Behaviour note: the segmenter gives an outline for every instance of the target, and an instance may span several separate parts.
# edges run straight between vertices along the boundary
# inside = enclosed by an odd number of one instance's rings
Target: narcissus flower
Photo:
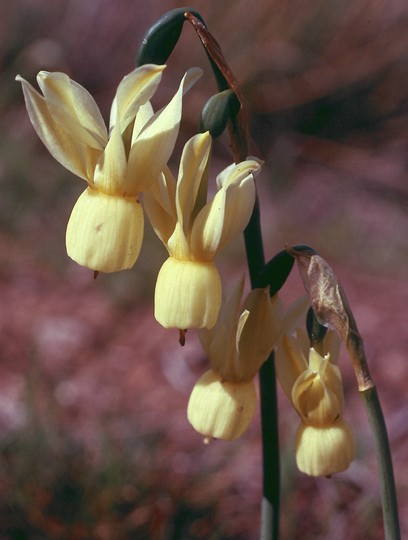
[[[197,77],[199,70],[191,70],[184,78],[176,95],[164,109],[154,114],[149,102],[160,82],[164,66],[145,65],[136,69],[122,79],[118,87],[111,109],[109,132],[106,127],[96,103],[88,92],[65,74],[41,71],[36,77],[43,96],[20,76],[15,77],[22,85],[27,109],[32,123],[39,137],[56,160],[73,173],[86,181],[88,185],[76,203],[69,219],[66,236],[67,253],[76,262],[97,271],[110,272],[131,268],[138,257],[143,236],[143,213],[138,196],[164,168],[172,152],[178,132],[181,113],[182,94]]]
[[[177,183],[169,171],[165,170],[155,185],[145,194],[144,201],[147,213],[154,229],[168,250],[169,256],[160,270],[157,280],[155,292],[155,316],[159,323],[166,328],[211,328],[216,322],[221,302],[222,293],[220,276],[214,262],[215,257],[230,240],[244,229],[248,222],[253,208],[255,197],[255,188],[253,175],[259,170],[260,164],[256,159],[251,159],[230,166],[217,176],[217,192],[211,201],[206,202],[207,184],[207,169],[211,146],[211,137],[207,132],[195,136],[186,143],[182,155]]]
[[[268,288],[253,290],[248,294],[243,309],[239,309],[243,288],[243,279],[234,286],[222,305],[216,325],[211,329],[201,329],[199,334],[203,347],[211,363],[212,369],[204,374],[196,383],[190,397],[187,414],[190,422],[196,430],[208,438],[217,438],[232,440],[241,436],[248,427],[255,413],[256,407],[256,395],[254,378],[260,367],[270,353],[281,331],[280,316],[280,300],[276,297],[270,298]]]
[[[276,357],[277,375],[283,389],[293,404],[301,419],[296,436],[296,459],[299,469],[307,474],[315,476],[327,476],[345,470],[354,458],[355,454],[354,438],[348,425],[343,419],[343,390],[341,374],[336,362],[339,344],[336,333],[329,331],[323,343],[323,348],[329,351],[323,356],[313,348],[309,348],[309,352],[305,354],[307,347],[307,337],[299,331],[297,338],[285,334],[278,347]]]

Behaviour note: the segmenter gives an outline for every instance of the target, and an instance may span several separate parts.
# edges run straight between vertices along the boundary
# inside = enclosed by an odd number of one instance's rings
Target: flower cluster
[[[306,333],[298,330],[296,337],[289,335],[283,336],[278,347],[276,357],[277,374],[280,384],[299,415],[301,421],[296,432],[296,462],[301,471],[314,476],[327,476],[345,470],[353,460],[355,455],[354,439],[351,430],[343,418],[343,390],[341,374],[337,364],[339,345],[339,338],[334,332],[329,331],[320,347],[321,351],[309,346]]]
[[[212,367],[196,382],[189,401],[187,418],[197,431],[207,438],[236,439],[247,429],[256,409],[255,375],[281,337],[277,359],[278,378],[302,420],[297,433],[296,453],[299,469],[313,475],[328,475],[346,468],[354,456],[353,436],[342,418],[343,402],[341,376],[330,345],[330,354],[311,348],[307,355],[299,337],[284,335],[294,314],[284,317],[277,294],[270,298],[269,287],[251,290],[242,307],[243,279],[235,285],[223,303],[221,281],[215,260],[220,251],[246,227],[253,210],[256,194],[254,178],[262,163],[253,157],[229,166],[216,177],[216,193],[207,201],[212,139],[208,132],[195,135],[183,147],[177,181],[167,166],[178,135],[182,109],[182,97],[200,75],[200,70],[193,68],[183,77],[178,90],[167,106],[155,113],[149,101],[158,87],[165,66],[148,64],[134,70],[121,80],[112,104],[108,130],[94,100],[86,90],[63,73],[39,72],[37,79],[42,95],[20,76],[27,108],[32,123],[40,138],[53,156],[66,168],[87,182],[87,186],[74,206],[67,226],[66,239],[67,253],[74,261],[95,271],[110,272],[131,268],[138,257],[143,238],[144,218],[142,204],[156,233],[169,253],[158,274],[155,292],[155,317],[164,328],[196,329]]]

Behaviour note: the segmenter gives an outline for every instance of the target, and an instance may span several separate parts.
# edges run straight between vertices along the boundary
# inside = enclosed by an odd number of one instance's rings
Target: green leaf
[[[312,307],[308,311],[306,319],[306,327],[309,338],[311,345],[317,344],[322,342],[326,334],[328,329],[320,323],[317,319]]]
[[[294,258],[285,250],[278,253],[270,260],[266,264],[259,277],[258,283],[260,287],[270,286],[270,295],[272,296],[280,290],[286,281],[294,265]]]

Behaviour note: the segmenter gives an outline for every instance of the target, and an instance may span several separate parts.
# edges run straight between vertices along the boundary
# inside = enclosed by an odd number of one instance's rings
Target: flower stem
[[[371,377],[365,352],[363,340],[360,336],[355,319],[342,290],[343,299],[346,304],[348,319],[348,330],[346,340],[346,346],[349,353],[356,376],[359,392],[364,402],[369,423],[372,431],[378,467],[380,490],[386,540],[400,540],[400,531],[396,490],[389,439],[382,409],[376,387]]]
[[[277,540],[279,536],[280,485],[280,465],[277,402],[276,376],[275,371],[274,354],[272,353],[268,359],[262,366],[260,370],[261,421],[262,427],[263,476],[263,495],[261,515],[261,540]]]
[[[280,469],[277,394],[274,356],[273,352],[262,366],[259,373],[260,389],[263,470],[263,494],[261,516],[261,540],[277,540],[279,536],[280,483]],[[248,267],[252,289],[260,286],[259,281],[261,273],[265,265],[260,218],[259,202],[257,197],[250,220],[244,232],[244,237]]]
[[[279,511],[280,487],[278,417],[276,394],[276,382],[274,358],[272,353],[260,370],[260,387],[263,463],[263,494],[261,524],[261,540],[277,540],[279,532]],[[224,58],[221,48],[202,21],[197,18],[192,12],[186,11],[184,16],[193,26],[207,53],[216,79],[219,92],[229,88],[235,93],[240,106],[237,113],[230,117],[229,128],[231,147],[235,162],[239,163],[247,158],[248,152],[247,122],[245,106],[240,93],[239,85]],[[257,196],[250,220],[244,232],[244,237],[248,269],[252,288],[261,287],[261,273],[265,267],[265,261],[261,228],[260,223],[260,212],[259,201]]]
[[[364,402],[368,419],[373,433],[375,448],[378,466],[385,534],[386,540],[400,540],[400,532],[398,512],[398,507],[390,447],[384,418],[376,387],[374,386],[359,392]]]

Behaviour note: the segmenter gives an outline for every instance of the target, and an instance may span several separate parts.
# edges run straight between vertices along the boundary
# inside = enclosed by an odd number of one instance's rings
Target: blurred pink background
[[[24,107],[20,85],[13,80],[17,72],[34,84],[38,70],[64,71],[92,92],[106,119],[117,84],[131,69],[144,32],[166,11],[184,5],[177,1],[83,0],[0,0],[0,56],[1,60],[0,143],[0,539],[213,539],[250,540],[258,538],[261,485],[259,417],[241,439],[232,443],[217,441],[205,447],[186,419],[186,405],[194,382],[208,366],[193,331],[188,333],[186,348],[179,348],[176,332],[163,330],[154,320],[152,305],[155,276],[167,254],[148,226],[140,259],[132,271],[98,277],[67,259],[64,244],[65,228],[72,206],[85,185],[52,159],[33,130]],[[245,96],[250,117],[253,153],[266,161],[258,181],[267,258],[292,243],[310,244],[333,266],[344,285],[365,342],[371,370],[383,404],[392,447],[404,535],[408,532],[407,333],[408,257],[407,99],[408,95],[408,8],[404,0],[264,1],[249,3],[242,0],[192,0],[191,7],[199,11],[221,46]],[[282,394],[280,398],[282,465],[282,539],[382,539],[383,532],[372,440],[349,361],[342,357],[347,417],[356,435],[358,455],[349,470],[330,479],[310,479],[296,470],[293,453],[293,437],[298,419]],[[170,60],[154,104],[158,108],[173,94],[184,71],[193,64],[204,68],[205,75],[184,100],[185,114],[173,166],[185,141],[196,132],[199,114],[207,98],[217,91],[203,51],[191,27],[186,24],[180,41]],[[219,259],[225,285],[245,272],[243,242],[238,238]],[[214,175],[232,161],[226,136],[214,143]],[[303,292],[295,270],[281,294],[287,302]]]

